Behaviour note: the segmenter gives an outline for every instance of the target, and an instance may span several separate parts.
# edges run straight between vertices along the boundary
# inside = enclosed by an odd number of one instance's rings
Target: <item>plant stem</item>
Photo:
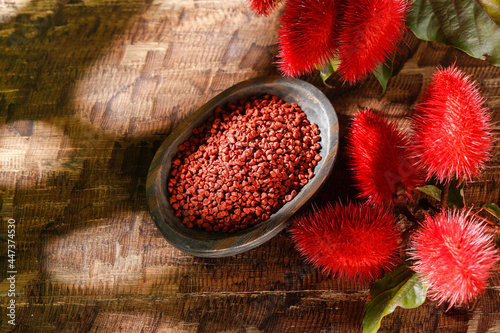
[[[496,223],[492,222],[486,218],[483,217],[478,215],[483,209],[482,207],[480,210],[475,213],[471,212],[471,215],[475,216],[476,218],[480,219],[484,222],[488,224],[486,231],[492,233],[500,233],[500,225]]]
[[[420,199],[419,202],[419,208],[421,208],[425,210],[429,210],[430,209],[435,212],[439,212],[439,209],[436,207],[426,199]]]
[[[446,205],[449,192],[450,182],[451,181],[446,181],[444,185],[442,190],[441,197],[441,208],[444,209],[445,209],[447,205]]]
[[[415,224],[418,222],[414,215],[411,213],[406,204],[406,201],[402,200],[397,200],[396,203],[396,205],[402,214],[406,216],[409,221]]]
[[[414,223],[413,225],[403,232],[401,237],[402,237],[403,242],[406,242],[409,238],[412,233],[417,229],[419,225],[418,223]]]
[[[489,226],[484,230],[487,232],[495,234],[499,234],[500,232],[500,228],[499,228],[496,226]]]
[[[403,232],[402,237],[403,242],[406,242],[411,234],[418,226],[418,221],[408,208],[406,204],[406,200],[399,197],[397,201],[396,200],[396,205],[401,213],[413,224],[408,229]]]

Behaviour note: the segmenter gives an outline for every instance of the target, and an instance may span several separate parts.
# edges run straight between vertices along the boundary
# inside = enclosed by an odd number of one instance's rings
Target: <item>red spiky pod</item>
[[[354,204],[350,203],[346,205],[338,204],[334,206],[329,205],[297,219],[291,228],[290,233],[297,249],[310,263],[322,269],[324,273],[353,280],[363,280],[368,281],[380,277],[384,271],[393,268],[399,259],[398,254],[399,248],[398,241],[400,234],[396,227],[396,219],[390,210],[384,207],[367,204]]]
[[[491,131],[490,116],[488,109],[483,106],[484,101],[475,82],[468,76],[453,65],[447,68],[442,68],[435,72],[431,81],[416,108],[413,117],[412,129],[415,138],[414,155],[419,162],[420,166],[428,175],[428,179],[435,176],[441,183],[455,178],[459,180],[469,180],[480,175],[480,170],[490,158],[490,151],[493,145],[493,136]]]
[[[388,122],[382,115],[375,113],[370,109],[364,109],[357,112],[353,119],[349,136],[348,152],[351,159],[353,177],[360,192],[360,196],[374,203],[393,203],[400,194],[410,199],[415,187],[423,184],[423,177],[419,174],[411,161],[408,138],[397,128],[395,123]]]
[[[484,291],[488,283],[488,278],[493,267],[499,260],[498,254],[493,242],[493,235],[485,233],[485,224],[470,215],[470,211],[456,211],[444,211],[432,217],[427,215],[419,230],[414,235],[411,242],[410,256],[415,262],[413,269],[421,274],[429,288],[428,297],[440,303],[449,302],[449,308],[456,305],[466,305]]]
[[[338,17],[341,12],[338,0],[288,0],[283,11],[279,33],[279,42],[278,67],[285,76],[297,76],[310,73],[315,69],[317,65],[321,66],[329,60],[333,56],[337,46],[336,37],[337,33]]]
[[[339,70],[345,83],[353,84],[367,76],[376,66],[394,53],[406,27],[405,22],[409,8],[408,0],[346,0],[345,7],[339,38],[339,47],[338,52],[340,60],[340,66]]]
[[[247,0],[247,2],[249,6],[255,13],[259,15],[266,16],[270,15],[274,10],[278,4],[278,1],[274,0]]]

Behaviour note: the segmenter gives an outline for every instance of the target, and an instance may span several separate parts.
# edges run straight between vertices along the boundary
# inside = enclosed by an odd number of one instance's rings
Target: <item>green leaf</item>
[[[443,44],[453,46],[464,51],[472,57],[485,60],[496,66],[500,66],[500,6],[496,0],[414,0],[411,11],[408,18],[409,26],[417,37],[424,40],[433,41]]]
[[[498,1],[492,0],[477,0],[477,1],[485,10],[496,23],[496,24],[500,26],[500,4]]]
[[[331,88],[333,87],[326,83],[326,81],[334,72],[338,70],[340,63],[336,58],[333,58],[328,61],[322,66],[317,66],[317,70],[318,69],[320,73],[320,77],[322,78],[323,82],[327,87]]]
[[[326,83],[326,81],[333,73],[333,69],[332,71],[331,66],[327,66],[326,68],[321,68],[319,72],[320,72],[320,77],[322,78],[323,84],[329,88],[332,88],[332,86]]]
[[[387,86],[388,81],[392,73],[393,69],[393,62],[388,60],[389,64],[388,66],[385,62],[380,62],[376,68],[372,70],[372,72],[382,86],[382,95],[385,93]]]
[[[461,184],[457,186],[457,181],[453,179],[450,185],[447,201],[447,204],[451,207],[462,208],[465,206],[464,199],[464,190],[465,182],[461,182]]]
[[[439,201],[441,200],[441,195],[442,191],[441,190],[438,186],[429,184],[430,185],[425,185],[420,187],[416,187],[416,189],[426,194]]]
[[[376,332],[380,327],[383,317],[393,312],[397,306],[408,309],[415,308],[423,304],[426,298],[427,289],[421,281],[419,276],[405,265],[401,265],[393,271],[389,273],[383,278],[375,283],[370,291],[370,301],[366,306],[366,314],[363,320],[363,333],[367,333]]]
[[[499,207],[494,203],[487,203],[482,206],[482,208],[490,213],[494,216],[500,221],[500,207]]]
[[[464,190],[465,182],[463,182],[457,186],[457,180],[453,179],[450,184],[447,200],[447,205],[452,208],[462,208],[465,206],[464,197]],[[438,183],[434,180],[431,180],[427,185],[420,187],[415,188],[441,202],[441,196],[443,185]]]

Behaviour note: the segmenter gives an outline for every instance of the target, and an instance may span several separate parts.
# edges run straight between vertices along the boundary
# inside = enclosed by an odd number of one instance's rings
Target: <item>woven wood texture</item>
[[[0,242],[0,324],[5,331],[35,332],[360,332],[369,285],[329,278],[303,261],[285,231],[255,250],[222,259],[202,259],[186,255],[169,245],[157,230],[148,213],[145,195],[145,182],[149,165],[159,145],[177,124],[219,92],[242,80],[265,75],[276,75],[276,29],[280,13],[257,18],[242,1],[166,0],[13,0],[0,2],[0,234],[6,240],[8,218],[16,219],[16,328],[7,323],[8,292],[6,242]],[[332,89],[324,86],[317,74],[303,78],[323,90],[338,113],[340,124],[340,154],[328,183],[315,198],[317,204],[356,197],[345,158],[345,137],[350,118],[361,107],[372,107],[407,126],[411,108],[438,65],[456,64],[477,80],[496,121],[500,122],[500,69],[448,47],[420,41],[408,34],[385,95],[373,76],[353,87],[343,86],[331,78]],[[414,310],[398,310],[382,322],[381,332],[500,332],[500,272],[491,277],[491,286],[472,307],[445,311],[430,301]],[[482,178],[467,185],[467,203],[500,202],[500,143]]]

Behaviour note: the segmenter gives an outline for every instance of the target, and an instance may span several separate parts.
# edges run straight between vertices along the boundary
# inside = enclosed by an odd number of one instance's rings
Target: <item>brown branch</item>
[[[444,183],[443,189],[441,195],[441,209],[446,209],[447,205],[447,200],[449,192],[450,182],[451,181],[448,181]]]
[[[418,220],[408,208],[406,204],[406,199],[400,196],[396,201],[396,207],[399,209],[400,213],[404,215],[412,224],[408,229],[403,232],[402,237],[403,242],[407,242],[406,241],[414,230],[418,227]]]
[[[403,200],[400,199],[396,200],[396,206],[405,217],[414,224],[418,222],[418,221],[411,211],[408,208],[406,204],[406,200]]]

